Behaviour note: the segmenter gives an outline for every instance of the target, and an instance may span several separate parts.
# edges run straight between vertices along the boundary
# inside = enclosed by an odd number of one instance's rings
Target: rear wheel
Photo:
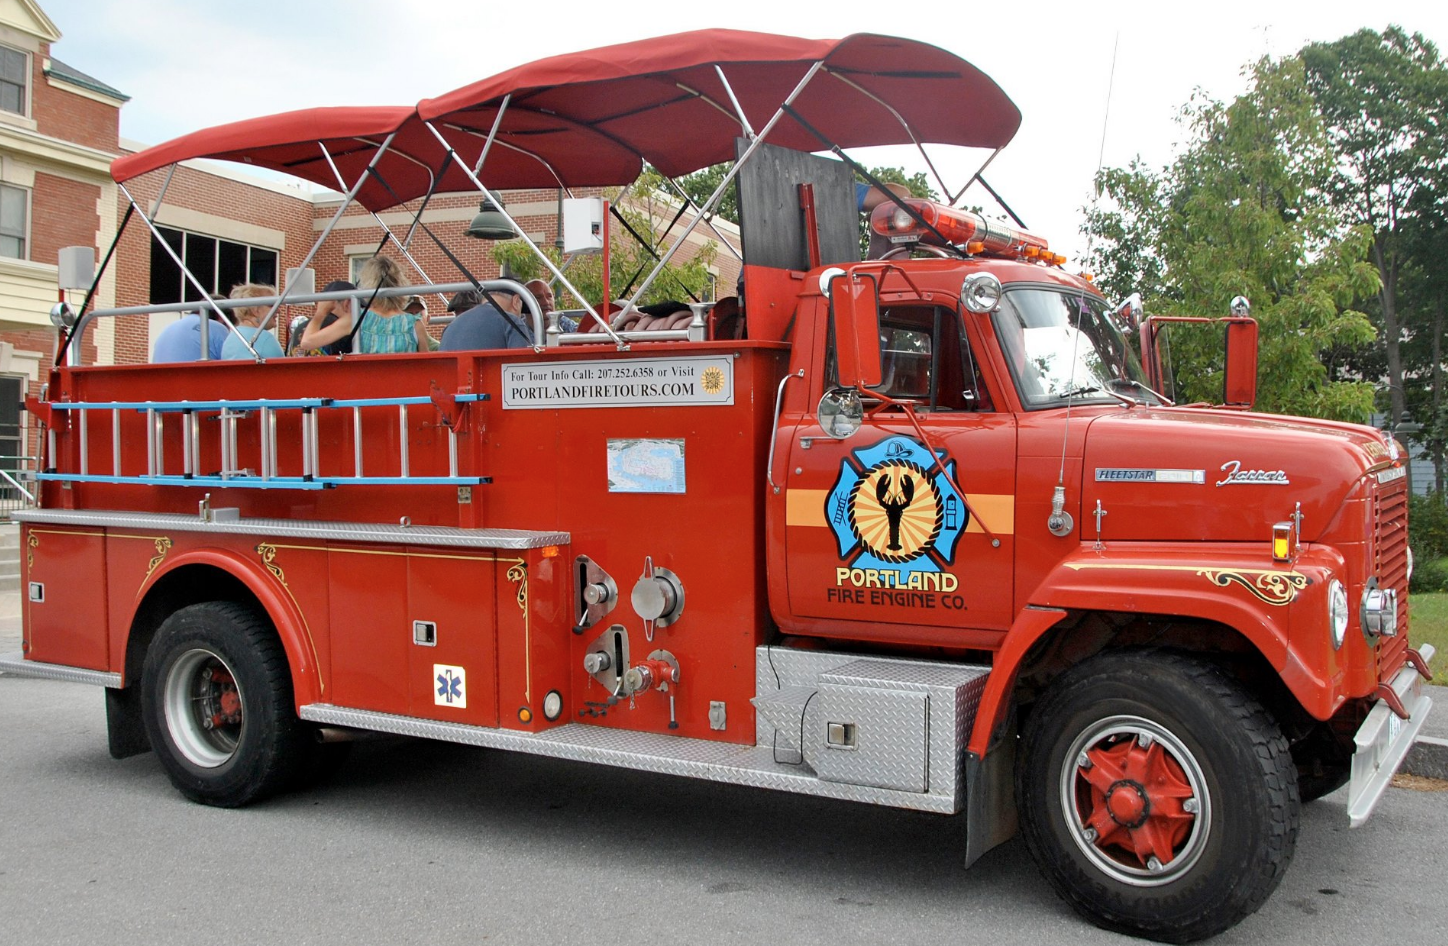
[[[162,624],[148,650],[142,681],[143,713],[150,741],[174,785],[188,798],[207,804],[231,808],[255,801],[293,784],[308,752],[307,734],[294,715],[290,672],[283,650],[269,622],[255,611],[235,602],[208,602],[179,609]]]
[[[1283,735],[1262,707],[1216,668],[1179,655],[1135,651],[1102,655],[1068,672],[1036,707],[1027,723],[1017,786],[1026,842],[1043,873],[1078,912],[1105,928],[1172,942],[1188,942],[1220,933],[1257,909],[1274,890],[1292,857],[1299,816],[1296,770]]]

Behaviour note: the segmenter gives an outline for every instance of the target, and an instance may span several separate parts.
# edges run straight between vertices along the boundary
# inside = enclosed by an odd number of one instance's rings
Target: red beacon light
[[[975,213],[920,199],[907,199],[906,203],[952,245],[972,255],[978,254],[998,257],[1037,259],[1050,263],[1065,258],[1049,252],[1047,240],[1031,233],[989,220]],[[869,223],[872,231],[899,246],[916,242],[934,245],[940,245],[940,239],[892,200],[875,207]]]

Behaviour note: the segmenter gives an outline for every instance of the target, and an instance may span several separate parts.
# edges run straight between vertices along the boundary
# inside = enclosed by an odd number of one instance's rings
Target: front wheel
[[[1017,786],[1026,842],[1043,874],[1078,912],[1104,928],[1171,942],[1190,942],[1222,932],[1256,910],[1274,890],[1291,859],[1298,825],[1297,774],[1285,739],[1264,709],[1218,669],[1177,654],[1127,650],[1096,657],[1065,674],[1036,706],[1027,723]]]
[[[176,788],[193,801],[224,807],[238,807],[283,789],[294,781],[307,753],[306,731],[294,716],[289,666],[271,625],[255,611],[233,602],[208,602],[179,609],[162,624],[148,650],[142,678],[143,714],[151,744]]]

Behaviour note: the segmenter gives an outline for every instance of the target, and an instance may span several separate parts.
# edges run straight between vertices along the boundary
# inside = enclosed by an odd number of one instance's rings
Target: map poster
[[[619,493],[663,493],[682,494],[686,492],[684,439],[649,439],[629,438],[607,440],[607,470],[609,491]]]
[[[508,363],[501,367],[503,409],[544,409],[732,405],[734,401],[732,356],[696,356],[548,362]]]

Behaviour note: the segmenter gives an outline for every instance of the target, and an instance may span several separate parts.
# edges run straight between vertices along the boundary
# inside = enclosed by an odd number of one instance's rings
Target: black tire
[[[150,741],[173,784],[185,796],[200,803],[222,807],[239,807],[294,785],[309,751],[308,734],[294,714],[290,670],[283,650],[269,621],[252,609],[234,602],[206,602],[177,610],[160,626],[148,650],[142,677],[143,716]]]
[[[1192,942],[1222,932],[1257,910],[1276,887],[1291,861],[1300,819],[1297,773],[1285,738],[1269,714],[1235,682],[1210,665],[1170,652],[1124,651],[1100,655],[1064,674],[1033,709],[1025,728],[1016,785],[1024,838],[1040,870],[1075,911],[1103,928],[1172,943]]]

